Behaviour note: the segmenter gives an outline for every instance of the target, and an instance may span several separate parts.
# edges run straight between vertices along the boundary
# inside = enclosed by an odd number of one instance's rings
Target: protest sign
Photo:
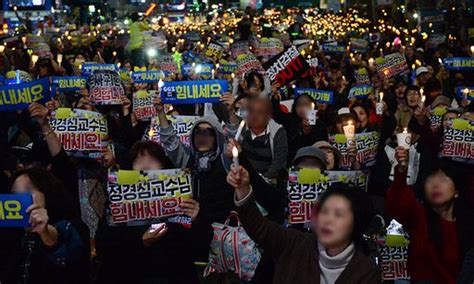
[[[457,98],[461,100],[464,99],[466,99],[470,101],[474,101],[474,86],[466,86],[462,87],[458,87],[455,89]]]
[[[290,48],[266,62],[263,65],[263,66],[271,82],[277,82],[281,85],[284,85],[296,79],[301,77],[310,67],[306,60],[298,51],[295,46],[291,46]]]
[[[220,63],[217,69],[217,73],[220,74],[228,75],[229,74],[235,73],[237,69],[237,64],[235,63]]]
[[[468,121],[463,119],[454,119],[451,125],[445,128],[443,138],[442,148],[441,155],[445,157],[449,157],[459,161],[462,161],[470,163],[474,163],[474,123]]]
[[[368,72],[366,68],[361,68],[357,70],[356,70],[354,74],[355,79],[356,81],[356,85],[368,85],[371,83],[370,78],[368,74]]]
[[[228,90],[228,80],[198,80],[196,81],[180,81],[164,82],[161,94],[162,102],[168,104],[183,104],[206,103],[218,103],[221,95]]]
[[[392,54],[377,58],[376,57],[375,64],[378,76],[383,79],[387,78],[388,79],[393,77],[396,75],[404,75],[409,73],[407,62],[404,55],[400,53],[392,53]]]
[[[224,47],[221,45],[215,42],[210,42],[204,54],[207,57],[213,59],[220,59],[223,55]]]
[[[465,71],[470,70],[474,70],[474,57],[456,57],[454,58],[445,58],[443,61],[445,68],[449,70]]]
[[[327,53],[343,53],[346,51],[346,47],[344,46],[340,46],[336,43],[324,43],[326,44],[322,44],[321,47],[322,51],[326,52]]]
[[[395,280],[410,279],[407,268],[408,252],[408,245],[400,246],[387,246],[385,239],[377,240],[377,246],[379,257],[379,261],[382,272],[382,279],[385,281]]]
[[[275,56],[284,51],[284,47],[282,41],[276,38],[268,38],[264,37],[260,39],[260,40],[256,53],[257,56],[261,56],[267,60]]]
[[[137,120],[148,120],[153,117],[157,115],[156,107],[153,105],[153,96],[159,96],[158,91],[152,90],[139,90],[133,94],[133,112]]]
[[[196,121],[200,119],[200,116],[187,116],[180,115],[176,116],[167,116],[167,118],[173,127],[177,136],[184,145],[190,146],[190,132]],[[160,134],[159,117],[153,117],[150,124],[145,133],[142,140],[149,140],[160,144]]]
[[[239,55],[236,59],[237,68],[236,72],[236,76],[240,77],[243,76],[251,71],[264,72],[264,70],[261,64],[253,54],[249,53],[250,54],[243,54]]]
[[[31,193],[23,193],[19,194],[0,194],[0,227],[29,227],[29,214],[26,213],[26,210],[33,202]]]
[[[289,202],[288,206],[289,220],[289,224],[301,224],[308,223],[311,218],[312,208],[318,197],[322,193],[335,183],[343,183],[352,186],[367,189],[368,181],[368,174],[362,171],[328,171],[322,172],[318,169],[300,169],[298,172],[294,171],[290,171],[288,181],[288,198]]]
[[[132,79],[134,83],[138,83],[139,84],[144,83],[148,83],[159,82],[160,78],[162,81],[165,77],[165,72],[158,70],[150,70],[146,71],[141,71],[133,72],[131,76]]]
[[[164,54],[166,55],[159,56],[157,60],[158,64],[160,70],[166,73],[177,74],[180,72],[178,64],[170,54]]]
[[[311,68],[317,68],[319,63],[318,58],[311,58],[307,60],[308,63]]]
[[[248,41],[236,41],[238,42],[234,42],[231,47],[231,52],[232,58],[236,59],[239,55],[249,53],[249,48]]]
[[[183,64],[181,67],[181,71],[183,76],[185,77],[189,77],[193,74],[198,75],[203,79],[207,79],[211,78],[212,72],[213,68],[214,70],[214,66],[213,64],[205,63],[201,63],[195,64]]]
[[[89,98],[93,104],[102,105],[107,105],[122,104],[121,97],[125,95],[125,92],[119,76],[117,72],[110,71],[106,70],[99,70],[101,71],[96,71],[90,76],[88,81],[89,89]]]
[[[114,64],[103,64],[87,62],[83,64],[82,65],[82,75],[85,76],[89,76],[93,74],[95,70],[96,71],[117,71],[117,66]]]
[[[369,167],[374,165],[376,159],[377,149],[379,141],[379,136],[378,132],[374,131],[374,132],[361,133],[355,134],[356,149],[357,151],[356,160],[364,167]],[[344,134],[338,134],[329,137],[329,142],[341,152],[341,168],[350,168],[351,164],[348,154],[348,150],[347,139]]]
[[[107,149],[107,122],[105,118],[101,113],[78,109],[60,108],[53,112],[50,121],[51,128],[55,131],[65,150],[72,153],[67,153],[73,155],[75,154],[72,152],[83,152],[79,154],[92,158],[97,158],[101,157],[103,152]]]
[[[0,86],[0,111],[9,110],[26,109],[31,103],[36,102],[41,102],[41,103],[51,100],[51,95],[49,79],[50,78],[46,77],[41,79],[33,81],[10,85]]]
[[[192,197],[191,177],[190,173],[180,169],[172,169],[168,170],[138,171],[110,171],[108,175],[108,184],[107,188],[109,203],[109,211],[108,220],[111,225],[115,224],[126,223],[128,225],[143,224],[143,220],[150,223],[158,222],[169,222],[180,223],[190,226],[191,222],[190,217],[184,216],[184,212],[180,207],[181,201]]]
[[[314,89],[310,88],[294,88],[295,96],[300,96],[298,95],[306,94],[312,97],[316,102],[326,104],[332,104],[334,100],[334,95],[332,91]]]
[[[350,38],[350,50],[352,51],[359,52],[363,53],[367,51],[369,42],[367,40],[358,38]]]
[[[361,99],[365,98],[370,94],[374,92],[373,87],[372,85],[359,85],[351,88],[348,95],[348,99],[354,97],[357,99]]]
[[[87,82],[87,78],[82,76],[64,76],[62,77],[53,77],[53,87],[55,90],[62,91],[74,91],[79,90],[86,87]]]

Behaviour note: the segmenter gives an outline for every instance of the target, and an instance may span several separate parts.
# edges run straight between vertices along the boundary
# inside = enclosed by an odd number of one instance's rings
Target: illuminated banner
[[[137,120],[148,120],[153,117],[157,115],[156,107],[153,105],[153,96],[159,96],[158,91],[152,90],[139,90],[133,94],[133,112]]]
[[[162,102],[166,104],[184,104],[207,103],[218,103],[221,95],[228,90],[228,80],[199,80],[197,81],[180,81],[164,82],[161,94]]]
[[[183,64],[181,67],[181,71],[183,76],[188,77],[193,74],[199,75],[200,77],[205,78],[207,79],[211,77],[214,66],[213,64],[203,63],[200,63],[196,64],[187,64]]]
[[[374,92],[373,86],[371,85],[359,85],[351,88],[349,92],[348,99],[354,97],[357,99],[361,99],[365,98],[370,94]]]
[[[117,72],[107,71],[95,71],[89,78],[89,98],[93,104],[102,105],[107,105],[122,104],[121,97],[125,95],[125,92],[120,78]]]
[[[309,65],[305,59],[299,52],[295,46],[292,46],[282,53],[271,59],[263,64],[265,70],[271,82],[278,82],[281,86],[294,80],[302,77],[306,71],[310,68]]]
[[[446,69],[451,70],[460,70],[458,71],[467,70],[474,70],[474,57],[458,57],[454,58],[446,58],[443,60],[444,66],[445,64]]]
[[[463,99],[465,98],[470,101],[474,101],[474,87],[472,86],[468,86],[470,87],[457,87],[456,90],[456,95],[458,99]]]
[[[155,221],[181,223],[190,227],[191,221],[190,217],[185,216],[180,206],[181,202],[192,197],[192,185],[190,173],[180,169],[172,169],[168,170],[140,171],[110,171],[108,175],[108,184],[107,188],[109,203],[109,211],[108,218],[109,224],[114,224],[127,223],[127,225],[143,225],[143,220],[152,223]]]
[[[10,110],[25,109],[33,102],[40,102],[42,103],[50,100],[51,96],[49,79],[50,78],[46,77],[39,80],[24,83],[16,84],[12,85],[0,86],[0,111],[6,110]]]
[[[50,121],[51,128],[53,129],[58,136],[65,150],[69,152],[75,152],[79,151],[87,153],[84,155],[93,158],[98,158],[107,148],[107,122],[105,118],[101,113],[78,109],[60,108],[53,112]]]
[[[336,183],[341,183],[367,190],[368,180],[368,175],[363,171],[328,171],[322,172],[318,169],[307,169],[303,168],[298,171],[290,171],[288,179],[288,187],[287,185],[289,205],[288,203],[289,223],[292,224],[300,224],[309,223],[311,219],[312,209],[314,204],[319,196],[332,185]]]
[[[177,136],[184,145],[190,146],[190,132],[194,125],[196,121],[200,119],[200,116],[186,116],[181,115],[177,116],[167,116],[167,118],[170,122],[174,129]],[[142,140],[148,140],[153,141],[157,143],[161,143],[160,137],[160,133],[159,118],[155,117],[151,119],[150,125],[144,135]]]
[[[219,74],[226,74],[224,75],[235,73],[237,69],[237,64],[233,63],[221,63],[218,68],[217,71]]]
[[[114,64],[108,64],[90,63],[86,63],[82,64],[82,75],[84,76],[88,76],[92,75],[94,71],[102,70],[114,71],[118,71],[117,66]]]
[[[55,90],[62,91],[74,91],[79,90],[86,87],[87,82],[87,78],[82,76],[65,76],[63,77],[53,77],[53,87]]]
[[[132,79],[134,83],[150,83],[157,82],[161,79],[162,81],[165,77],[165,72],[164,72],[160,70],[151,70],[147,71],[143,71],[133,72],[131,76]]]
[[[306,94],[312,97],[315,101],[319,103],[332,104],[334,99],[333,96],[333,92],[331,91],[314,89],[310,88],[295,88],[294,91],[296,96],[303,95],[301,94]]]
[[[461,161],[469,163],[474,163],[474,123],[470,123],[468,120],[460,119],[455,119],[452,121],[452,125],[445,128],[444,132],[441,155],[445,157],[449,157],[455,160]]]
[[[31,193],[22,193],[20,194],[0,194],[0,227],[29,227],[29,214],[26,213],[26,210],[33,202]]]
[[[407,62],[403,54],[397,52],[383,57],[376,58],[375,62],[375,66],[378,74],[380,78],[385,79],[385,78],[389,79],[397,75],[404,75],[409,73]]]
[[[369,167],[375,165],[378,144],[379,142],[379,136],[378,132],[374,131],[375,132],[361,133],[355,134],[355,138],[357,153],[356,158],[359,163],[364,167]],[[329,137],[329,142],[341,152],[341,168],[350,168],[351,164],[348,154],[348,150],[347,139],[344,134],[338,134]]]

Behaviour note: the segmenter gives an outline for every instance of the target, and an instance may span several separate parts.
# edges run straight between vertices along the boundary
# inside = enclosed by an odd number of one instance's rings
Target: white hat
[[[420,47],[419,46],[416,50],[416,51],[423,52],[424,52],[424,49]]]
[[[348,107],[344,107],[339,109],[337,114],[339,115],[346,114],[350,114],[350,109]]]
[[[423,73],[425,73],[429,72],[427,68],[428,67],[422,66],[418,68],[417,67],[415,74],[416,72],[416,75],[417,77]]]

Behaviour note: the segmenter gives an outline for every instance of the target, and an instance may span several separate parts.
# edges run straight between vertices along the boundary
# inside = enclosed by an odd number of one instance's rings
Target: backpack
[[[250,281],[254,275],[259,262],[261,258],[261,254],[256,244],[247,234],[242,226],[239,218],[236,212],[232,211],[224,224],[214,222],[212,225],[214,231],[214,235],[210,245],[209,262],[204,274],[206,276],[213,272],[221,273],[230,272],[236,273],[241,280]],[[228,225],[233,217],[238,222],[236,227]]]

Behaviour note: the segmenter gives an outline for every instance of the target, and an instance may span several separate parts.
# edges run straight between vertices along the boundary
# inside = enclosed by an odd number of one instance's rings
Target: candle
[[[216,70],[212,69],[211,74],[211,79],[214,80],[215,78],[215,71]]]
[[[5,46],[4,45],[0,45],[0,53],[3,53],[5,49]]]
[[[382,102],[383,100],[384,94],[385,93],[381,92],[379,94],[379,101]]]
[[[311,103],[311,109],[310,107],[306,114],[309,125],[316,125],[316,120],[317,110],[315,110],[315,104],[313,103]]]
[[[472,45],[471,47],[470,45],[470,50],[472,55],[474,55],[474,45]]]
[[[23,44],[26,44],[27,38],[26,36],[22,36],[22,39],[21,37]]]
[[[163,80],[161,78],[158,83],[158,90],[159,94],[161,94],[161,90],[164,84]]]
[[[31,56],[32,64],[35,65],[39,58],[37,54],[36,56],[35,54]]]
[[[239,162],[238,155],[238,151],[237,147],[234,146],[232,150],[233,159],[233,163],[237,170],[239,169]]]
[[[63,55],[61,54],[57,54],[57,61],[60,66],[61,64],[63,59]]]
[[[114,56],[112,57],[116,57],[117,53],[116,51],[113,51],[112,55]]]
[[[373,58],[369,58],[368,61],[369,66],[371,67],[375,66],[374,65],[375,60]]]
[[[469,89],[468,88],[464,88],[466,89],[463,89],[464,100],[467,100],[467,97],[469,93]]]
[[[235,136],[235,140],[238,141],[240,137],[246,122],[244,121],[246,120],[243,120],[241,121]]]
[[[410,148],[411,140],[411,135],[407,130],[405,127],[402,133],[397,133],[396,135],[397,139],[397,143],[399,147],[402,147],[407,150]],[[406,161],[404,161],[400,164],[403,166],[406,166]]]
[[[354,138],[355,134],[355,126],[351,120],[349,120],[347,125],[342,127],[345,135],[348,140],[352,140]]]

